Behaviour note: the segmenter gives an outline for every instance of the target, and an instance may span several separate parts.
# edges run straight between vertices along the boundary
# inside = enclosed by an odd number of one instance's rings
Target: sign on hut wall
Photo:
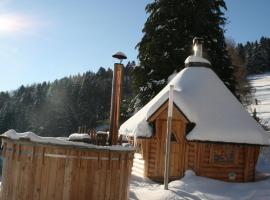
[[[213,144],[211,145],[210,154],[210,162],[211,164],[215,164],[220,165],[220,164],[224,165],[225,164],[230,165],[235,164],[236,160],[236,158],[237,150],[231,145],[222,146]]]

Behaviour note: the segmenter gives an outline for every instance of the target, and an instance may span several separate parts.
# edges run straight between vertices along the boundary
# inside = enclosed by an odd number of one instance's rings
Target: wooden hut
[[[119,130],[120,134],[133,138],[140,156],[136,155],[137,161],[135,159],[133,166],[139,166],[139,161],[142,166],[141,175],[157,180],[163,180],[167,123],[168,97],[169,85],[174,85],[174,103],[172,125],[170,176],[170,180],[176,179],[182,177],[185,171],[189,169],[193,170],[198,175],[228,181],[242,182],[253,181],[255,177],[255,168],[257,160],[259,154],[260,146],[269,144],[269,136],[251,116],[217,76],[208,66],[210,66],[210,62],[196,54],[187,58],[185,62],[187,67],[180,72],[169,82],[167,86],[139,111],[122,125]]]

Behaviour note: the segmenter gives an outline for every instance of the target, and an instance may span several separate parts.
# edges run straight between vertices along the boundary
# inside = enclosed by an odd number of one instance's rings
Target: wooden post
[[[174,86],[172,85],[170,85],[169,96],[168,109],[167,126],[167,132],[166,145],[165,158],[165,162],[164,179],[164,189],[167,190],[168,190],[168,183],[170,171],[170,159],[171,141],[171,131],[172,125],[173,107],[173,92]]]
[[[109,145],[116,145],[117,143],[118,134],[119,122],[120,109],[121,97],[122,77],[122,71],[123,65],[119,63],[115,63],[114,66],[114,71],[112,88],[111,101],[110,123],[110,130],[109,141]]]

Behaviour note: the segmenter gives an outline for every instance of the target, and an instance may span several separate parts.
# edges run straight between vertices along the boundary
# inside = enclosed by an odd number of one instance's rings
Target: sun
[[[10,15],[0,15],[0,34],[6,34],[22,32],[26,31],[30,28],[32,23],[31,20],[26,17],[22,15],[14,15],[8,14]]]

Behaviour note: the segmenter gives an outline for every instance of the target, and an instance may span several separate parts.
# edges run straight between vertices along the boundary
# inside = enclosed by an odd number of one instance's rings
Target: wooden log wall
[[[254,181],[255,177],[255,168],[259,153],[260,147],[259,145],[238,144],[207,142],[194,141],[192,142],[186,140],[186,126],[187,120],[179,109],[174,106],[173,114],[172,131],[177,141],[171,143],[171,167],[170,180],[178,179],[183,176],[186,170],[191,169],[198,175],[221,180],[235,182],[243,182]],[[163,181],[164,165],[165,147],[167,120],[167,104],[165,103],[147,120],[155,125],[153,137],[146,139],[137,139],[137,143],[141,144],[141,150],[145,165],[144,168],[144,176],[148,177],[154,180]]]
[[[55,200],[75,200],[94,199],[127,200],[129,193],[129,182],[133,160],[134,151],[94,150],[96,149],[79,148],[56,145],[49,145],[39,144],[27,141],[15,141],[8,139],[3,139],[4,144],[3,153],[4,163],[2,172],[3,176],[2,181],[2,200]]]
[[[249,182],[255,180],[255,168],[259,153],[260,147],[253,145],[222,144],[213,143],[191,142],[184,141],[181,145],[184,149],[183,154],[179,154],[177,159],[172,156],[171,171],[170,179],[172,180],[184,176],[183,172],[189,169],[193,170],[198,176],[203,176],[220,180],[235,182]],[[161,181],[163,180],[162,168],[164,165],[159,152],[160,150],[157,140],[153,139],[141,139],[139,141],[143,150],[143,158],[145,161],[144,176],[148,177],[154,180]],[[217,151],[222,153],[230,148],[231,150],[225,152],[225,157],[231,155],[226,155],[226,152],[233,152],[233,160],[223,161],[219,162],[214,160],[213,156],[215,156],[213,151]],[[230,173],[235,174],[235,179],[230,180],[229,175]],[[182,170],[178,168],[182,166]],[[178,176],[174,175],[178,172]],[[179,165],[176,164],[178,161]]]
[[[255,168],[258,157],[260,147],[253,145],[224,144],[220,143],[212,143],[192,142],[188,142],[188,151],[186,155],[187,156],[186,160],[188,161],[187,166],[185,170],[190,169],[194,170],[197,175],[226,181],[235,182],[246,182],[255,180]],[[232,175],[235,174],[235,179],[230,179],[230,175]]]

